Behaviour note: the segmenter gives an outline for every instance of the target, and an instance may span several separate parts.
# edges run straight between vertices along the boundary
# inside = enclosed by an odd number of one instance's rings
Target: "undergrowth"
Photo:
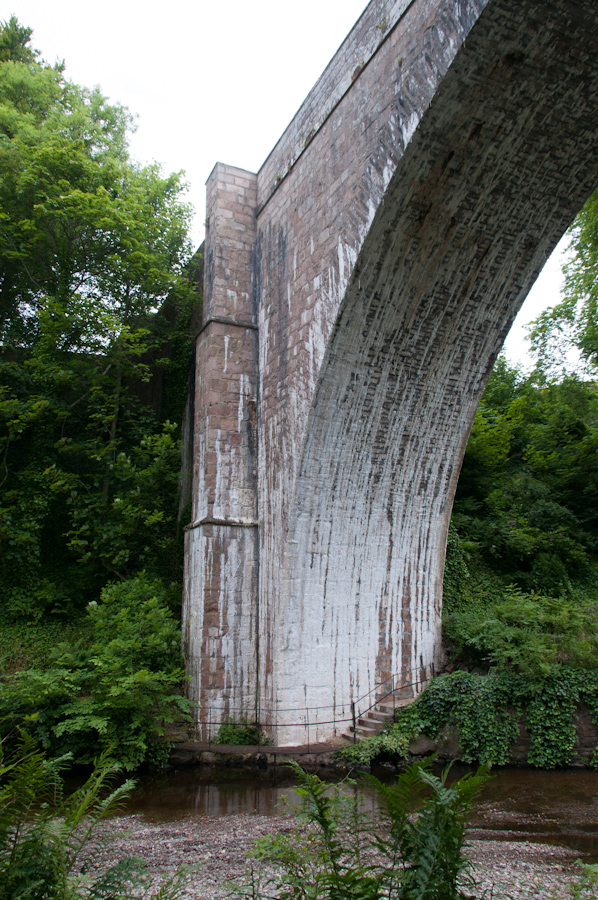
[[[215,743],[225,745],[264,745],[268,743],[268,739],[262,735],[258,725],[249,723],[244,719],[237,721],[231,717],[228,717],[219,728]]]
[[[363,740],[338,752],[338,756],[352,765],[365,765],[376,759],[408,759],[409,743],[420,734],[435,740],[441,738],[447,726],[459,730],[460,757],[464,762],[503,765],[509,762],[510,749],[518,734],[519,721],[523,719],[531,740],[527,762],[534,766],[547,769],[568,765],[572,759],[576,736],[575,719],[579,703],[586,703],[594,722],[598,724],[598,671],[562,668],[543,678],[533,678],[503,673],[483,675],[460,671],[435,678],[415,702],[396,711],[395,720],[385,734]],[[594,753],[592,764],[598,767],[598,747]]]
[[[68,756],[48,760],[27,735],[16,743],[9,757],[3,759],[0,745],[0,900],[118,900],[175,900],[183,894],[187,873],[183,868],[157,885],[148,873],[145,862],[138,858],[123,859],[100,874],[89,863],[109,839],[98,828],[105,818],[119,810],[135,784],[129,780],[115,787],[114,782],[120,770],[103,755],[85,784],[68,797],[64,797],[61,773],[70,760]]]
[[[84,640],[88,632],[83,619],[81,623],[66,623],[62,622],[48,623],[14,623],[0,622],[0,675],[2,675],[33,668],[44,670],[53,666],[53,655],[57,644],[66,641],[73,643]]]
[[[382,897],[392,900],[464,900],[472,895],[464,892],[475,887],[463,849],[465,827],[472,802],[489,776],[484,768],[448,786],[446,769],[440,778],[432,775],[429,761],[414,764],[390,786],[370,776],[369,783],[377,795],[380,811],[376,815],[365,809],[361,792],[352,792],[345,786],[331,786],[293,764],[299,784],[297,791],[301,799],[298,824],[290,834],[273,833],[259,841],[254,855],[257,860],[276,866],[276,874],[271,875],[255,870],[245,884],[236,887],[232,895],[239,900],[264,900],[273,896],[289,900],[377,900]]]
[[[77,763],[91,763],[98,752],[111,748],[112,753],[125,768],[133,769],[145,761],[160,763],[167,759],[170,747],[163,739],[166,725],[188,715],[189,703],[182,695],[183,673],[180,651],[180,627],[168,609],[167,589],[159,579],[151,579],[142,574],[133,579],[103,588],[100,603],[93,602],[88,605],[84,628],[58,643],[50,652],[44,643],[45,665],[0,671],[0,736],[9,735],[17,727],[28,732],[49,754],[71,753]]]

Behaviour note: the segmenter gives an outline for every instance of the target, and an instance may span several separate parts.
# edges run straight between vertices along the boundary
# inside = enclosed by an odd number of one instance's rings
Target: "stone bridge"
[[[519,308],[550,252],[598,182],[598,2],[587,0],[372,0],[257,174],[218,163],[208,179],[203,321],[197,340],[192,523],[187,530],[184,618],[191,688],[203,736],[226,716],[269,724],[273,741],[282,744],[310,739],[325,739],[345,729],[351,703],[391,675],[411,680],[436,657],[439,647],[445,543],[455,488],[470,427],[491,368]]]

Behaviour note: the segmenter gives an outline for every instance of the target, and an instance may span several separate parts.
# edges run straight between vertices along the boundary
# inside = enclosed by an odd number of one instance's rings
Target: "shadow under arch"
[[[491,368],[515,316],[550,252],[598,182],[598,7],[590,0],[490,0],[453,62],[405,150],[359,253],[326,350],[309,416],[287,542],[280,619],[298,623],[285,637],[275,667],[276,694],[282,707],[292,707],[300,672],[306,675],[300,691],[313,707],[330,703],[331,684],[338,707],[371,689],[375,682],[431,662],[439,648],[445,544],[455,488],[471,424]]]

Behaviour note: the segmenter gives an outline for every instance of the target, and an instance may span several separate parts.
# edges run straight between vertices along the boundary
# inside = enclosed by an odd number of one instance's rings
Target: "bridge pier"
[[[213,738],[223,719],[255,720],[257,696],[257,607],[258,579],[257,488],[257,326],[254,308],[253,257],[255,238],[256,175],[218,162],[207,181],[207,224],[204,254],[204,293],[201,329],[197,337],[194,430],[194,455],[192,521],[186,532],[186,567],[183,606],[190,697],[197,705],[197,717],[201,739]]]
[[[192,697],[198,701],[198,719],[257,717],[277,744],[325,740],[345,730],[353,703],[390,677],[400,682],[415,680],[436,660],[440,644],[444,554],[454,492],[471,424],[491,368],[515,316],[550,252],[598,182],[598,6],[594,0],[372,0],[256,176],[218,163],[209,179],[203,328],[198,338],[193,521],[187,535],[185,623]]]

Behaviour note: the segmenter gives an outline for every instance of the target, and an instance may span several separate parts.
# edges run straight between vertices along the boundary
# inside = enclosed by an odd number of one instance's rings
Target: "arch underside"
[[[445,540],[455,487],[470,427],[491,367],[516,314],[550,252],[598,181],[598,10],[593,2],[491,0],[454,60],[403,154],[358,256],[327,347],[311,407],[290,520],[278,617],[283,626],[273,669],[273,698],[281,708],[334,705],[337,714],[387,676],[405,674],[433,661],[439,647]],[[322,725],[317,737],[329,737],[332,727]],[[298,736],[280,732],[280,744]]]

